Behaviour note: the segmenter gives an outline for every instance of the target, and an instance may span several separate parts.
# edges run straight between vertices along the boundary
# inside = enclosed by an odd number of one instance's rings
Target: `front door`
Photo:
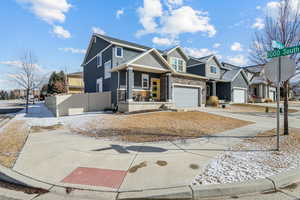
[[[160,100],[160,79],[156,78],[152,78],[151,81],[151,86],[152,96],[154,100]]]

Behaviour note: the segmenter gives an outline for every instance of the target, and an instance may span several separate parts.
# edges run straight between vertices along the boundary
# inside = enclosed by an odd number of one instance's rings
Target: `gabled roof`
[[[220,63],[222,64],[222,68],[229,69],[241,69],[241,67],[228,63],[224,62]]]
[[[223,80],[232,82],[233,81],[237,78],[240,73],[241,73],[244,78],[249,85],[250,83],[247,77],[247,76],[244,71],[244,70],[240,68],[241,69],[233,69],[228,71],[223,74],[222,79]]]
[[[113,67],[112,71],[117,71],[122,69],[126,69],[124,68],[128,67],[136,61],[140,59],[146,55],[151,53],[152,52],[156,54],[161,61],[165,64],[169,71],[173,71],[174,73],[174,70],[169,64],[156,49],[152,48],[145,52],[128,61],[125,63],[115,67]]]
[[[177,46],[173,47],[164,51],[163,54],[163,55],[167,55],[174,51],[175,50],[179,50],[183,56],[184,56],[186,60],[189,60],[189,57],[188,57],[180,46]]]
[[[213,54],[210,55],[198,58],[196,59],[199,60],[201,62],[206,63],[210,58],[214,56]]]
[[[153,48],[143,45],[142,45],[135,43],[123,40],[122,40],[108,36],[95,33],[93,35],[95,36],[103,39],[110,43],[121,46],[136,48],[143,50],[148,50]]]
[[[263,65],[251,65],[253,66],[248,66],[244,67],[245,70],[251,73],[258,73],[262,71],[263,69]]]

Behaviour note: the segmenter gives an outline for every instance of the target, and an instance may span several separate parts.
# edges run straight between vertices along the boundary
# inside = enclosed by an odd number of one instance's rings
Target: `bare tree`
[[[42,85],[43,81],[43,79],[40,75],[40,71],[37,64],[37,60],[36,58],[30,50],[26,50],[20,59],[20,67],[17,72],[17,73],[11,76],[13,80],[14,81],[22,88],[26,90],[26,113],[28,113],[29,95],[31,91],[38,88]]]
[[[273,40],[280,42],[286,46],[284,47],[298,46],[300,43],[300,14],[299,5],[298,1],[290,0],[279,0],[276,8],[275,12],[271,13],[268,10],[265,19],[265,28],[261,31],[256,32],[251,47],[249,58],[253,63],[260,64],[264,64],[269,61],[266,56],[266,52],[273,50],[272,45]],[[289,79],[283,83],[284,105],[284,134],[288,136],[288,105],[289,83]],[[296,54],[290,57],[295,60],[298,67],[300,63],[300,56]]]

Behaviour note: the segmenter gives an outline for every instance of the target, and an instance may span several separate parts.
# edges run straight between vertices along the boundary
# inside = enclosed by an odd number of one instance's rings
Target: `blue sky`
[[[177,44],[183,47],[187,53],[198,57],[213,53],[219,56],[220,60],[242,65],[250,64],[247,58],[250,43],[255,31],[263,29],[264,25],[262,21],[265,13],[265,8],[273,2],[269,0],[147,0],[113,0],[109,1],[101,0],[7,0],[0,3],[0,25],[1,29],[0,46],[0,88],[13,88],[17,86],[8,80],[9,74],[14,73],[18,70],[18,61],[24,50],[30,49],[38,59],[38,64],[44,73],[56,70],[64,70],[71,72],[82,70],[80,66],[92,32],[98,32],[122,39],[154,47],[160,49],[165,49]]]

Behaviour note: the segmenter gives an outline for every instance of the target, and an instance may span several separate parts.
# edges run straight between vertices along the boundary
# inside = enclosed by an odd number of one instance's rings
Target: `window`
[[[118,47],[115,49],[116,53],[116,57],[123,57],[123,48],[122,47]]]
[[[149,75],[147,74],[142,74],[142,88],[149,88]]]
[[[96,59],[97,57],[97,67],[103,66],[102,65],[102,54],[98,54],[100,55],[97,55]]]
[[[107,61],[104,65],[104,75],[105,79],[112,77],[111,76],[111,60]]]
[[[98,78],[100,79],[97,79],[96,86],[96,92],[102,92],[103,90],[103,83],[102,78]]]
[[[211,66],[210,68],[210,72],[216,74],[217,72],[217,68],[215,66]]]
[[[174,57],[172,57],[171,60],[171,64],[174,70],[175,69],[176,71],[183,72],[184,72],[185,65],[185,61],[182,59]]]

